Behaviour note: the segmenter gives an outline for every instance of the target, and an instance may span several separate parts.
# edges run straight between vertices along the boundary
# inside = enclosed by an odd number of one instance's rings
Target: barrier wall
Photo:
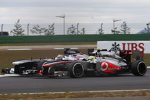
[[[120,35],[116,34],[117,35],[111,34],[106,34],[104,35],[61,35],[45,36],[0,36],[0,44],[11,43],[47,43],[64,42],[89,42],[106,41],[124,41],[122,40],[127,41],[140,41],[138,40],[146,41],[150,41],[150,34],[118,34]]]

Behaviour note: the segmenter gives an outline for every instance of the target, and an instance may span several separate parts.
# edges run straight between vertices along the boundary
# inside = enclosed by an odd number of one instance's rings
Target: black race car
[[[11,68],[2,69],[2,73],[5,74],[10,74],[15,73],[13,74],[28,75],[32,75],[39,74],[41,73],[42,65],[43,64],[50,61],[56,61],[58,60],[60,55],[59,54],[56,58],[55,56],[55,59],[31,59],[33,58],[26,60],[21,60],[12,62],[13,67]],[[64,53],[64,55],[74,55],[78,54],[79,56],[80,52],[78,50],[67,48],[65,48]]]

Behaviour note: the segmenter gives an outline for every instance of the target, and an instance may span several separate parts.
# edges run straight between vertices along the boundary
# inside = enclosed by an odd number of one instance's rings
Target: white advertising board
[[[135,51],[136,50],[143,51],[145,53],[150,53],[150,41],[97,41],[97,48],[102,49],[108,49],[106,50],[115,49],[126,50],[130,50]]]

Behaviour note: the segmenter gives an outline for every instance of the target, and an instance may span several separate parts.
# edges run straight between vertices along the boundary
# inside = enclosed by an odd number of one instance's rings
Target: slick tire
[[[133,62],[131,66],[131,70],[134,75],[137,76],[144,76],[147,70],[147,67],[143,61],[138,60],[138,61]]]
[[[75,63],[73,63],[70,68],[69,73],[70,73],[70,77],[75,78],[80,78],[84,76],[84,68],[82,64],[77,62]]]

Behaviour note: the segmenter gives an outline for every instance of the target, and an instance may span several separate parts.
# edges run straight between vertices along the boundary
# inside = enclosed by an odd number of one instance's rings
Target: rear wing
[[[120,58],[121,56],[124,60],[125,58],[127,62],[132,62],[136,60],[142,60],[143,62],[144,58],[143,60],[144,56],[144,53],[140,51],[136,50],[138,51],[125,50],[121,50],[120,53]]]

